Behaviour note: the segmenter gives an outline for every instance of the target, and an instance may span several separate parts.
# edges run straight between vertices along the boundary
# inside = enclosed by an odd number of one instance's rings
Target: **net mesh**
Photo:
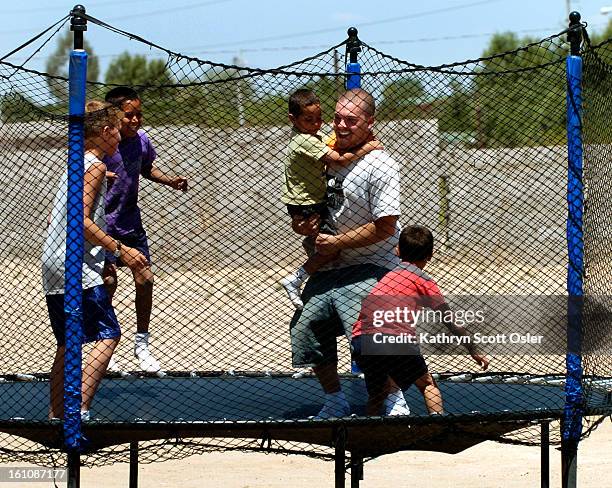
[[[137,297],[131,271],[120,267],[117,290],[112,301],[124,335],[114,354],[119,371],[107,372],[85,424],[85,435],[121,422],[144,427],[167,422],[179,426],[167,439],[140,442],[140,460],[144,463],[213,450],[267,450],[330,457],[332,442],[299,442],[286,433],[275,438],[266,428],[266,421],[301,426],[323,403],[322,391],[311,370],[293,367],[289,324],[296,312],[279,280],[295,271],[307,259],[281,196],[287,148],[292,134],[287,120],[287,98],[300,87],[312,89],[320,100],[324,135],[330,137],[337,99],[344,92],[344,45],[270,71],[223,65],[160,50],[166,58],[164,71],[149,86],[134,86],[143,104],[143,128],[158,153],[154,163],[167,176],[183,175],[188,180],[187,192],[141,178],[138,201],[152,257],[154,277],[150,348],[166,377],[144,370],[134,351]],[[453,425],[454,433],[476,440],[539,444],[538,418],[557,418],[564,404],[567,248],[565,244],[567,160],[565,34],[548,38],[508,53],[437,67],[416,66],[363,44],[359,56],[362,86],[377,100],[375,134],[397,164],[401,183],[401,224],[420,224],[434,232],[435,254],[427,269],[447,297],[497,297],[495,312],[507,323],[525,315],[529,302],[525,297],[551,298],[529,311],[538,330],[553,342],[549,349],[485,350],[491,361],[489,371],[482,373],[465,351],[439,352],[424,355],[430,372],[437,377],[448,414],[435,425]],[[0,308],[4,318],[0,345],[0,460],[63,461],[59,421],[47,421],[49,373],[56,348],[40,283],[40,257],[60,176],[66,171],[68,81],[4,61],[0,63]],[[583,330],[585,407],[589,416],[610,413],[611,222],[605,207],[611,197],[610,113],[611,44],[584,45],[585,292],[594,315],[587,314]],[[338,369],[344,389],[358,415],[363,415],[367,394],[361,378],[353,373],[347,340],[338,338]],[[128,444],[104,447],[83,457],[89,466],[127,460]],[[248,422],[256,426],[251,440],[217,429],[207,437],[205,427]],[[404,418],[405,425],[429,419],[414,386],[409,401],[414,415]],[[88,99],[100,99],[113,87],[95,82],[88,84]],[[469,428],[466,415],[473,423],[493,420],[505,428]],[[50,427],[44,441],[35,442],[23,433]],[[583,436],[598,422],[587,416]],[[398,449],[417,441],[395,439]]]

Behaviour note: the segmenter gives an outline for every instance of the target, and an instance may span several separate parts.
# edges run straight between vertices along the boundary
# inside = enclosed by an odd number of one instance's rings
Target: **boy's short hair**
[[[106,126],[119,128],[124,114],[120,109],[108,102],[104,102],[97,100],[93,100],[86,103],[85,108],[84,126],[85,138],[94,137],[100,135]]]
[[[312,90],[303,88],[294,92],[289,98],[288,106],[289,110],[289,113],[295,117],[297,117],[301,114],[304,107],[315,104],[320,104],[320,100]]]
[[[431,257],[433,253],[434,238],[430,230],[424,226],[415,225],[406,227],[400,232],[399,245],[400,260],[411,262],[425,260]]]
[[[141,100],[138,94],[133,88],[125,86],[120,86],[112,89],[105,95],[105,101],[110,103],[120,108],[122,107],[124,103],[128,100]]]

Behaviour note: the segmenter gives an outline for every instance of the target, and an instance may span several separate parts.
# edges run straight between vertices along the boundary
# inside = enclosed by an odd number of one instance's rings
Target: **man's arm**
[[[319,234],[316,239],[316,251],[324,255],[333,254],[343,249],[350,249],[368,246],[384,240],[394,235],[399,216],[383,216],[372,222],[359,226],[344,233],[333,236],[331,235]]]
[[[180,176],[168,176],[163,172],[156,166],[152,164],[150,171],[143,171],[142,176],[151,181],[169,186],[177,190],[187,191],[188,185],[187,178]]]

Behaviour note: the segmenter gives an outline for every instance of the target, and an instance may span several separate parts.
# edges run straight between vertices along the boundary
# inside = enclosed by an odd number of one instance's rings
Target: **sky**
[[[433,66],[480,57],[494,33],[512,31],[523,37],[528,36],[542,38],[560,31],[567,26],[567,9],[577,10],[588,23],[590,32],[602,31],[612,16],[600,13],[602,7],[612,6],[612,0],[432,0],[428,2],[402,0],[356,0],[348,1],[310,0],[306,2],[286,0],[94,0],[82,2],[89,14],[115,27],[138,35],[170,50],[213,62],[232,63],[237,56],[244,67],[271,68],[290,63],[321,51],[346,39],[347,27],[356,26],[361,40],[393,56],[420,65]],[[76,4],[76,0],[27,0],[28,7],[5,0],[0,3],[0,58],[58,21]],[[91,24],[85,35],[99,57],[102,74],[115,57],[125,51],[159,58],[157,53],[140,43]],[[26,65],[31,68],[44,71],[46,55],[51,54],[55,46],[53,40]],[[31,47],[6,59],[20,65],[32,51]]]

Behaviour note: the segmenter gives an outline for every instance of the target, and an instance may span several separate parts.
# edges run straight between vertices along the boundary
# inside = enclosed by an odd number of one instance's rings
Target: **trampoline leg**
[[[549,431],[550,421],[543,421],[541,425],[541,488],[549,488],[550,485],[549,480],[550,463],[549,448]]]
[[[355,454],[351,452],[351,488],[359,488],[360,480],[363,480],[363,457]]]
[[[68,473],[67,488],[80,488],[80,455],[78,451],[74,450],[70,450],[67,454],[67,469]]]
[[[345,462],[346,454],[345,450],[346,446],[346,430],[343,427],[336,429],[335,434],[335,488],[345,488]]]
[[[130,442],[130,460],[129,483],[129,488],[138,488],[138,460],[139,452],[138,447],[138,442]]]
[[[562,488],[576,488],[577,484],[577,453],[578,443],[572,440],[566,441],[562,441],[561,451],[562,455]]]

